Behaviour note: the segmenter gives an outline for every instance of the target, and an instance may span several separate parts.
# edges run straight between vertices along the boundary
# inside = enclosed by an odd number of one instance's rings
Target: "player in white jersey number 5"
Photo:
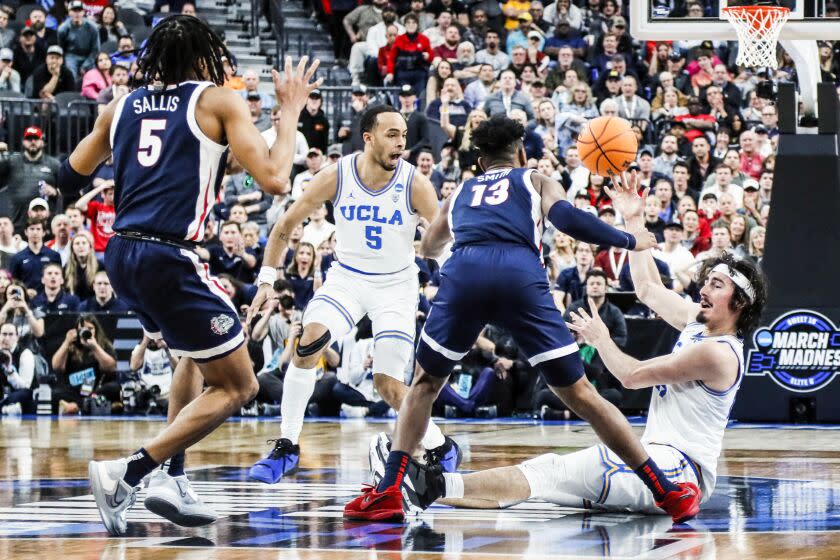
[[[698,281],[702,286],[699,305],[688,301],[663,286],[650,251],[629,253],[631,275],[640,300],[681,333],[673,353],[640,362],[618,349],[590,299],[590,312],[581,309],[568,327],[581,334],[586,342],[595,347],[608,369],[627,389],[653,388],[646,429],[641,440],[644,448],[670,479],[699,485],[704,502],[710,497],[716,484],[717,462],[727,421],[744,372],[742,336],[756,327],[767,300],[766,282],[761,272],[750,262],[727,255],[704,262]],[[465,475],[442,473],[433,469],[411,468],[406,475],[426,481],[413,480],[414,486],[427,489],[415,505],[423,508],[439,497],[443,503],[458,507],[491,508],[505,507],[534,498],[572,507],[662,513],[640,479],[617,456],[602,444],[567,455],[545,454],[513,467],[496,468]],[[608,193],[631,231],[644,226],[643,203],[647,196],[638,197],[638,179],[635,174],[621,179],[629,187]]]
[[[303,332],[285,376],[281,410],[281,437],[270,452],[250,469],[250,477],[273,484],[297,468],[300,452],[298,443],[305,411],[316,381],[316,365],[329,342],[343,337],[366,313],[372,322],[374,337],[374,385],[385,401],[397,411],[408,389],[404,383],[404,373],[412,357],[416,328],[416,314],[419,292],[414,243],[419,217],[432,222],[438,213],[437,197],[431,182],[401,157],[405,147],[407,128],[405,120],[398,111],[388,106],[375,106],[362,115],[360,126],[365,144],[364,152],[344,157],[337,163],[318,172],[309,183],[304,193],[273,227],[258,280],[260,287],[249,312],[249,321],[270,296],[281,252],[292,230],[325,201],[332,200],[336,225],[337,261],[330,269],[324,283],[307,306],[303,316]],[[454,471],[459,461],[459,451],[453,440],[445,438],[435,423],[431,423],[422,442],[429,461]]]

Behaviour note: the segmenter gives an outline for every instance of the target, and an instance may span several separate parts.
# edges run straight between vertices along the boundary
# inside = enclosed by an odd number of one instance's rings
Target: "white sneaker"
[[[346,404],[341,404],[341,415],[345,418],[362,418],[366,416],[369,410],[368,407],[360,406],[354,406]]]
[[[391,438],[384,432],[380,432],[371,439],[369,447],[369,465],[374,487],[378,484],[384,476],[385,466],[390,450],[390,446]]]
[[[217,513],[204,504],[192,488],[185,474],[173,478],[162,469],[156,469],[148,480],[148,488],[144,506],[150,511],[178,525],[188,527],[196,527],[211,524],[217,520]]]
[[[14,416],[18,416],[22,415],[22,408],[20,403],[14,403],[9,405],[3,406],[1,411],[2,415]]]
[[[119,536],[125,534],[127,528],[126,513],[135,502],[137,489],[131,486],[122,480],[127,468],[127,461],[123,459],[109,461],[89,461],[89,477],[93,494],[101,518],[110,536]]]

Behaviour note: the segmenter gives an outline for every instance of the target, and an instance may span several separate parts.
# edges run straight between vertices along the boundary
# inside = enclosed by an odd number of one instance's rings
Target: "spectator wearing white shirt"
[[[663,232],[664,242],[659,244],[659,252],[655,253],[656,258],[661,260],[667,264],[670,271],[672,280],[678,281],[679,285],[675,283],[674,287],[675,291],[681,292],[687,285],[684,281],[688,279],[683,275],[695,264],[695,258],[692,254],[682,243],[685,237],[684,227],[680,222],[672,221],[666,225]]]
[[[292,200],[297,200],[303,193],[307,185],[323,165],[323,155],[318,147],[310,147],[306,155],[305,165],[307,169],[297,174],[294,180],[291,194]]]
[[[705,188],[701,193],[701,198],[708,193],[713,193],[719,200],[721,194],[728,193],[732,195],[738,208],[743,207],[743,188],[737,185],[732,182],[732,171],[727,165],[718,165],[715,171],[715,184]]]
[[[354,83],[359,83],[365,70],[366,62],[371,57],[376,58],[380,49],[387,45],[386,31],[388,26],[393,25],[397,27],[398,35],[405,34],[405,27],[398,21],[396,11],[393,5],[387,3],[382,9],[382,20],[369,28],[366,33],[364,41],[358,41],[353,44],[350,53],[348,68],[352,76]]]
[[[278,104],[272,110],[271,119],[272,127],[260,133],[270,149],[276,141],[280,119],[281,109]],[[305,137],[300,131],[296,131],[295,153],[293,163],[300,166],[304,165],[306,160],[306,156],[309,150],[308,142]]]
[[[568,189],[567,196],[569,202],[573,203],[575,195],[582,190],[586,190],[589,184],[589,180],[590,172],[581,162],[578,149],[576,145],[572,145],[567,148],[565,154],[565,160],[566,168],[572,180],[572,187]]]
[[[316,247],[320,246],[322,242],[330,237],[335,230],[335,225],[326,220],[327,210],[325,205],[321,204],[310,216],[310,221],[304,228],[302,242],[309,243]]]

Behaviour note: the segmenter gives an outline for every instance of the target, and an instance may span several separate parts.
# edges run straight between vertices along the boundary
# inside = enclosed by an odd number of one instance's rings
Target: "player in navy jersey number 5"
[[[373,520],[403,519],[402,492],[421,492],[403,483],[407,468],[421,468],[409,456],[427,423],[435,400],[456,362],[466,355],[486,323],[500,324],[511,331],[532,365],[538,367],[550,387],[579,416],[588,420],[602,441],[636,471],[654,495],[657,503],[680,521],[695,514],[700,499],[695,487],[671,483],[644,450],[620,411],[601,397],[584,375],[578,348],[553,301],[541,259],[540,244],[544,216],[548,218],[557,229],[583,241],[641,251],[656,245],[655,237],[641,226],[629,233],[615,229],[589,214],[572,207],[559,183],[522,166],[528,162],[523,144],[524,127],[505,116],[495,116],[474,129],[472,139],[480,152],[479,163],[484,173],[461,184],[441,210],[441,215],[430,226],[420,245],[425,257],[437,258],[454,237],[452,254],[441,269],[441,284],[418,344],[417,359],[420,370],[402,404],[383,477],[376,488],[369,488],[344,507],[345,518]]]
[[[246,104],[234,91],[220,87],[224,80],[223,57],[232,58],[220,38],[201,19],[176,14],[157,24],[138,60],[143,86],[108,106],[95,123],[94,129],[76,148],[60,171],[61,187],[74,190],[87,183],[99,164],[113,154],[115,181],[116,233],[106,249],[106,267],[116,292],[138,316],[146,335],[153,339],[163,338],[174,355],[181,356],[171,387],[168,428],[127,458],[89,463],[92,490],[103,522],[111,536],[126,533],[125,511],[134,503],[137,484],[151,472],[146,508],[179,524],[191,526],[212,522],[216,515],[199,501],[183,473],[184,450],[207,435],[257,394],[258,389],[237,312],[226,294],[193,249],[203,238],[207,216],[220,188],[228,147],[254,179],[270,194],[288,192],[297,118],[309,95],[321,81],[311,82],[319,62],[308,67],[304,57],[295,70],[287,57],[284,75],[273,73],[277,99],[284,108],[277,143],[269,150],[253,125]],[[166,469],[154,469],[168,459]]]

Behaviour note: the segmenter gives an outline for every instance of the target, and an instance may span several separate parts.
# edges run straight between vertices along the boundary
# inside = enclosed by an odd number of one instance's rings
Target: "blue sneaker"
[[[445,440],[444,444],[436,448],[427,450],[424,456],[428,466],[440,466],[443,471],[451,473],[456,472],[460,465],[462,460],[462,453],[456,442],[448,436],[445,436]]]
[[[249,477],[268,484],[273,484],[277,482],[285,475],[295,472],[298,468],[300,451],[299,445],[293,443],[288,439],[283,438],[274,440],[268,440],[267,443],[274,443],[275,445],[271,452],[265,457],[252,466],[249,472]]]

